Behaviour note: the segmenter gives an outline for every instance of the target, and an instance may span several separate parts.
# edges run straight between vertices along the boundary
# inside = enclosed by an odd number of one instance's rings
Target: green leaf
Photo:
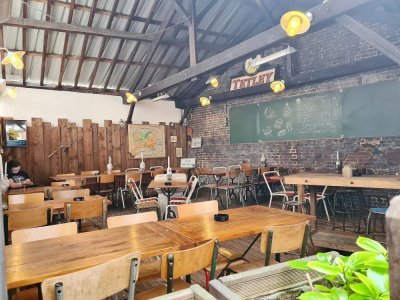
[[[389,268],[389,263],[387,261],[377,260],[373,260],[366,263],[367,268],[368,267],[381,268],[379,269],[388,270]]]
[[[363,283],[356,283],[354,284],[350,284],[350,287],[355,293],[366,296],[373,296],[373,295],[366,285]]]
[[[357,269],[362,268],[368,263],[375,260],[378,254],[367,251],[359,251],[350,255],[348,263],[353,269]]]
[[[295,261],[291,261],[287,262],[287,265],[293,268],[303,270],[310,270],[310,269],[307,264],[309,263],[307,261],[297,260],[293,260]]]
[[[299,298],[297,299],[304,300],[321,300],[325,299],[334,300],[334,299],[331,294],[314,292],[307,292],[302,294],[301,294]]]
[[[379,294],[381,294],[387,291],[389,291],[388,290],[385,285],[385,282],[389,280],[389,274],[388,270],[381,269],[377,268],[369,268],[367,271],[367,277],[372,280],[377,287],[379,291]]]
[[[330,293],[330,289],[328,287],[321,285],[314,285],[315,288],[322,292],[325,292]]]
[[[317,256],[318,260],[324,262],[329,262],[329,264],[332,260],[332,255],[325,253],[318,253]]]
[[[349,300],[372,300],[373,298],[366,296],[365,296],[358,294],[352,294],[351,296],[350,294]]]
[[[365,250],[375,253],[382,254],[386,256],[387,256],[387,250],[378,242],[368,238],[359,236],[356,242],[357,245]]]
[[[347,291],[346,291],[342,289],[336,288],[332,288],[331,287],[330,292],[335,298],[335,300],[348,300],[348,295]]]
[[[362,283],[367,287],[371,294],[373,298],[376,298],[379,294],[379,290],[378,288],[373,281],[364,275],[360,273],[357,272],[355,273]]]
[[[315,261],[311,261],[313,262],[308,262],[308,266],[312,269],[327,275],[338,275],[340,271],[338,267],[325,262]]]
[[[380,295],[378,299],[381,300],[390,300],[390,292],[388,291]]]

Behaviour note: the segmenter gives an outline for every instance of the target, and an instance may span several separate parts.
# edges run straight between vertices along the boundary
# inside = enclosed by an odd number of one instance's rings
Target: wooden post
[[[400,299],[400,286],[398,282],[400,275],[400,196],[397,196],[390,200],[390,205],[388,211],[386,215],[386,225],[389,259],[390,283],[390,293],[391,299]]]

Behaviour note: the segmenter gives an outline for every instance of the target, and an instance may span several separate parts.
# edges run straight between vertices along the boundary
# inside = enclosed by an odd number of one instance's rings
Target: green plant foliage
[[[347,257],[345,256],[339,256],[334,258],[330,255],[325,253],[317,253],[317,261],[292,261],[287,263],[290,267],[303,270],[314,270],[324,274],[324,278],[330,286],[320,285],[315,285],[315,290],[310,292],[303,293],[298,299],[303,300],[315,300],[319,299],[342,300],[390,300],[389,276],[388,253],[386,249],[379,243],[371,239],[363,237],[359,237],[356,242],[358,246],[365,250],[356,252]]]

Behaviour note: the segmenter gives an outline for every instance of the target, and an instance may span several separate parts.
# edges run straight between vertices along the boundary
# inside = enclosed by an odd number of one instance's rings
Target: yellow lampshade
[[[213,76],[209,78],[206,82],[206,84],[210,84],[213,88],[217,88],[219,86],[219,82],[217,77]]]
[[[10,64],[12,64],[14,68],[19,69],[17,70],[23,69],[24,65],[22,58],[25,53],[24,51],[19,51],[17,52],[7,52],[7,53],[6,57],[2,60],[1,64],[5,65]]]
[[[283,91],[285,89],[285,85],[283,80],[279,81],[274,81],[270,84],[270,88],[275,92],[273,93],[277,93]]]
[[[206,106],[210,105],[210,103],[211,97],[200,97],[200,103],[202,106]]]
[[[296,35],[304,33],[308,31],[311,25],[311,21],[312,15],[308,13],[304,14],[303,12],[297,11],[292,11],[285,13],[281,18],[280,22],[281,26],[286,32],[288,36],[292,37]]]
[[[128,92],[124,95],[126,96],[126,100],[128,104],[136,103],[138,100],[136,96],[133,94]]]

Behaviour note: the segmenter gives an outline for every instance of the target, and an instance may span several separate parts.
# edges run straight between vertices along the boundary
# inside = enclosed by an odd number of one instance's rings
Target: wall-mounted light
[[[3,60],[1,62],[2,65],[12,64],[14,68],[19,70],[22,69],[23,69],[24,65],[22,58],[25,53],[26,52],[22,51],[12,52],[5,48],[0,48],[0,50],[4,50],[7,53]]]
[[[212,98],[211,96],[206,97],[204,96],[199,98],[200,102],[200,103],[202,106],[206,106],[210,105]]]
[[[292,37],[296,35],[304,33],[308,31],[311,25],[311,23],[313,16],[310,12],[305,13],[298,11],[289,11],[282,16],[280,22],[281,26],[286,32],[288,36]]]
[[[280,81],[274,81],[270,84],[270,88],[272,89],[274,93],[277,93],[282,91],[285,90],[285,82],[282,80],[278,80]]]
[[[128,92],[126,93],[125,94],[127,103],[130,104],[136,103],[138,100],[137,96],[135,94]]]
[[[211,76],[206,82],[206,84],[210,84],[213,88],[217,88],[219,86],[219,82],[217,77],[213,76]]]
[[[254,59],[252,58],[248,59],[245,61],[244,70],[245,73],[250,76],[254,75],[258,70],[260,66],[261,65],[284,56],[291,54],[297,51],[294,47],[289,47],[285,49],[277,52],[276,52],[264,57],[259,56],[258,54]]]

